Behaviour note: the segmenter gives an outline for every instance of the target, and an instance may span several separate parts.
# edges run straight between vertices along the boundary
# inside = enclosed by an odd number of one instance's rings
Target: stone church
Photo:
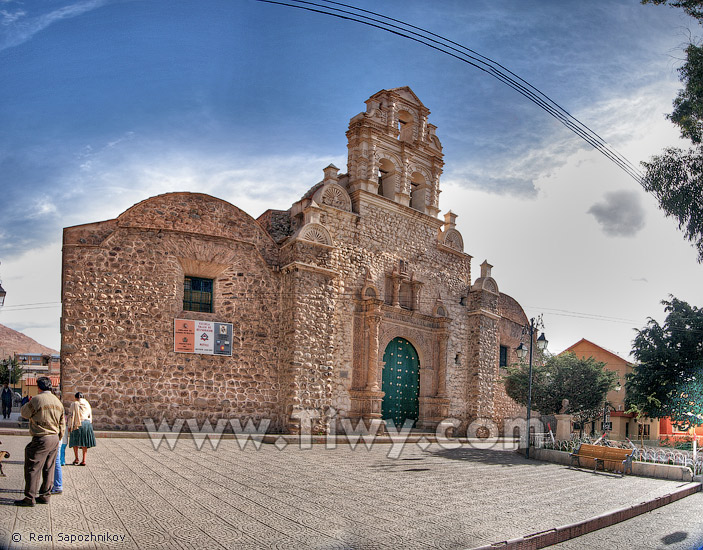
[[[340,419],[391,419],[398,425],[411,418],[417,428],[432,429],[444,418],[458,419],[464,427],[475,418],[490,418],[502,426],[502,419],[525,412],[506,395],[501,377],[513,361],[527,318],[516,300],[501,292],[486,261],[472,283],[471,260],[451,210],[439,218],[440,177],[443,169],[442,147],[425,106],[407,86],[376,93],[366,101],[366,110],[349,120],[347,173],[332,165],[323,169],[324,177],[287,210],[268,210],[256,219],[224,200],[198,193],[170,193],[146,199],[111,220],[66,228],[63,237],[61,348],[63,398],[68,402],[75,391],[83,391],[92,403],[95,428],[144,430],[143,420],[208,419],[271,419],[270,431],[297,433],[301,413],[313,416],[318,434]]]

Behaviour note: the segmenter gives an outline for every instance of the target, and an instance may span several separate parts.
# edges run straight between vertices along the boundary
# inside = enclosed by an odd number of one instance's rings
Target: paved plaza
[[[50,504],[17,509],[11,501],[22,496],[23,447],[29,440],[28,436],[2,435],[0,448],[13,453],[3,466],[8,477],[0,479],[0,546],[13,549],[56,548],[175,549],[252,548],[377,549],[474,548],[579,521],[670,493],[685,484],[678,482],[571,470],[563,466],[529,460],[510,451],[478,450],[467,447],[449,450],[433,445],[423,451],[417,444],[407,444],[398,458],[388,458],[392,445],[377,444],[368,451],[361,443],[352,451],[347,444],[328,450],[321,444],[305,450],[292,443],[281,450],[273,444],[262,444],[257,451],[251,441],[243,450],[235,439],[223,439],[214,451],[207,442],[198,451],[191,439],[180,439],[172,451],[164,441],[157,451],[148,438],[100,438],[88,456],[88,467],[65,466],[63,495],[52,497]],[[703,544],[703,494],[698,493],[653,512],[554,547],[563,549],[580,548],[658,548],[689,550]]]

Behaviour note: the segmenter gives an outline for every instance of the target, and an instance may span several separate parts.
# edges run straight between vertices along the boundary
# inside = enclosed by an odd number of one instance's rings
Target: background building
[[[4,325],[0,325],[0,360],[15,360],[23,372],[21,380],[13,386],[14,390],[23,394],[35,395],[37,393],[36,378],[40,376],[50,376],[54,387],[59,389],[60,379],[60,356],[58,352],[40,344],[31,338]]]
[[[142,201],[112,220],[64,229],[62,284],[62,376],[65,401],[76,391],[84,391],[92,404],[96,427],[142,429],[144,417],[156,420],[237,418],[270,419],[274,430],[297,432],[301,415],[314,418],[316,432],[341,419],[412,419],[421,428],[430,428],[446,417],[457,418],[464,427],[474,418],[502,419],[525,411],[506,396],[500,376],[501,363],[511,364],[527,318],[517,301],[500,292],[487,261],[481,264],[480,275],[472,282],[471,263],[451,210],[438,220],[443,153],[433,125],[428,122],[429,111],[408,87],[380,91],[366,101],[367,110],[350,119],[347,174],[331,165],[324,169],[324,178],[286,211],[268,210],[256,220],[229,203],[198,193],[171,193]]]
[[[573,352],[579,358],[593,357],[596,361],[605,363],[605,369],[617,373],[619,382],[615,389],[608,392],[607,397],[609,420],[612,424],[612,429],[608,436],[613,439],[639,439],[641,429],[645,440],[656,440],[659,435],[659,420],[647,418],[638,423],[634,414],[626,412],[625,400],[626,396],[625,387],[626,375],[632,372],[633,364],[614,353],[585,339],[579,341],[562,352],[563,353]],[[587,424],[583,429],[588,433],[601,433],[602,417],[594,422]]]

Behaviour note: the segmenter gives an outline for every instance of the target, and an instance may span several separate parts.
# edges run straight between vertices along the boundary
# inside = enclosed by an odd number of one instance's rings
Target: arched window
[[[382,159],[379,166],[378,181],[379,184],[378,193],[386,198],[395,199],[395,194],[396,190],[395,186],[396,174],[395,167],[391,161],[387,159]]]
[[[399,140],[408,142],[413,140],[414,126],[414,119],[411,113],[403,110],[398,112],[398,120]]]
[[[411,177],[411,194],[410,207],[424,213],[426,210],[426,198],[428,187],[425,179],[423,175],[417,172],[414,172]]]

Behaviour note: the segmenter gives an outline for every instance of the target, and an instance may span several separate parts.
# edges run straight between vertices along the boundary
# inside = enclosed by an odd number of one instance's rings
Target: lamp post
[[[541,316],[538,319],[532,318],[528,326],[523,327],[523,335],[529,334],[529,350],[522,341],[516,349],[517,355],[523,361],[529,352],[528,388],[527,411],[527,425],[526,429],[527,435],[526,458],[529,459],[530,439],[531,406],[532,392],[533,358],[533,351],[534,335],[540,326],[543,326]],[[542,350],[546,349],[548,342],[543,331],[537,339],[537,343],[538,349]]]

